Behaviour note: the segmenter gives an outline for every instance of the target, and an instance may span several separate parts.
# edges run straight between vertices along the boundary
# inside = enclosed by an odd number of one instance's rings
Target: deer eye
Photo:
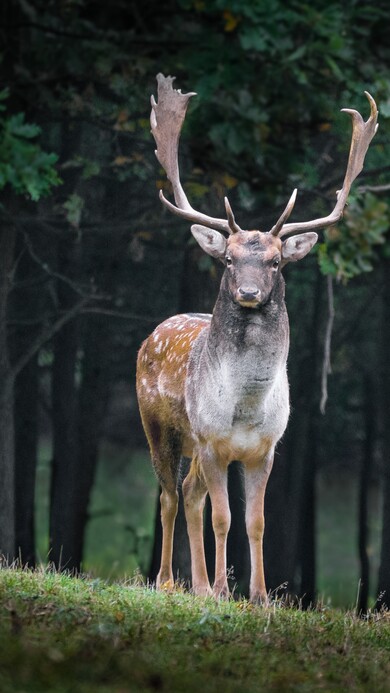
[[[272,264],[272,266],[275,270],[276,269],[278,268],[280,263],[279,259],[275,259]]]
[[[232,264],[232,260],[230,256],[226,256],[225,261],[226,259],[226,264],[229,268]]]

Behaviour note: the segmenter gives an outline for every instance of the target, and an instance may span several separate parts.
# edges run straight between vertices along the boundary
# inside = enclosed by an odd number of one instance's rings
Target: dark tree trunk
[[[78,423],[79,417],[77,375],[77,361],[81,343],[80,338],[79,319],[74,319],[65,325],[53,339],[52,400],[53,450],[50,502],[49,558],[58,570],[79,570],[81,557],[77,552],[78,541],[77,528],[77,500],[75,492],[79,471],[79,436]],[[61,274],[70,278],[76,275],[76,268],[79,264],[79,247],[69,239],[60,240],[58,249],[59,267]],[[66,312],[72,309],[75,299],[75,292],[67,283],[59,281],[57,293],[58,311]]]
[[[319,404],[320,390],[317,374],[319,344],[318,346],[320,322],[323,280],[318,270],[313,302],[313,309],[311,321],[311,341],[309,355],[303,375],[305,381],[306,401],[305,410],[299,412],[299,416],[305,416],[306,424],[303,430],[305,436],[301,472],[299,517],[297,550],[297,569],[300,577],[298,591],[303,607],[309,607],[315,603],[316,595],[316,484],[317,446],[319,419]]]
[[[276,451],[273,468],[267,486],[265,498],[264,564],[267,590],[280,596],[293,591],[293,550],[296,527],[296,506],[291,502],[294,490],[288,488],[289,477],[288,472],[289,465],[292,454],[292,430],[291,424],[282,444]]]
[[[14,503],[14,379],[12,372],[9,355],[8,332],[7,326],[9,295],[11,285],[15,243],[15,228],[11,225],[4,225],[0,232],[0,554],[12,561],[14,554],[15,536]]]
[[[304,609],[314,605],[316,597],[316,482],[317,432],[316,414],[312,413],[309,429],[306,455],[303,461],[303,469],[301,489],[300,528],[300,584],[299,593]]]
[[[78,320],[74,320],[66,325],[54,339],[54,359],[52,371],[52,411],[53,433],[53,451],[50,505],[50,546],[49,557],[57,569],[78,570],[80,566],[80,556],[75,553],[78,542],[76,516],[77,512],[75,490],[78,474],[79,451],[78,428],[78,402],[76,382],[76,363],[79,340]]]
[[[76,544],[74,552],[77,557],[77,569],[80,569],[84,553],[84,543],[90,497],[98,461],[99,445],[108,395],[108,357],[109,353],[107,321],[106,316],[93,316],[86,321],[83,345],[83,361],[79,399],[79,405],[78,452],[79,456],[77,474],[77,479],[74,490],[75,500],[75,538]]]
[[[38,446],[38,419],[39,383],[38,352],[36,352],[18,374],[15,383],[15,520],[16,542],[15,550],[20,562],[31,567],[35,565],[35,539],[34,520],[35,486]],[[44,294],[42,290],[41,269],[28,252],[24,239],[20,238],[17,247],[18,260],[14,289],[12,293],[12,317],[15,322],[11,340],[13,361],[15,365],[29,353],[32,344],[38,338],[41,328],[38,324],[44,313]],[[34,240],[39,236],[35,228]]]
[[[1,382],[0,389],[0,560],[2,556],[8,561],[12,561],[14,556],[15,535],[14,518],[14,434],[13,389],[13,379],[3,375],[3,370],[0,366],[0,378]]]
[[[360,563],[360,585],[357,606],[358,613],[366,613],[368,608],[370,568],[370,563],[368,551],[369,537],[368,514],[368,496],[374,457],[374,448],[376,436],[376,423],[375,388],[370,375],[366,375],[364,386],[365,426],[365,439],[360,472],[359,487],[358,528],[358,548]]]
[[[390,607],[390,428],[388,418],[390,395],[390,379],[389,356],[390,332],[390,259],[388,258],[383,261],[384,289],[382,303],[381,330],[381,363],[380,372],[381,376],[380,389],[380,411],[383,418],[382,423],[383,431],[382,440],[383,448],[382,452],[383,476],[383,507],[380,563],[378,579],[378,592],[376,608]]]
[[[35,566],[35,528],[34,521],[35,487],[38,441],[38,360],[36,355],[21,372],[16,379],[15,394],[15,532],[16,554],[22,565]]]

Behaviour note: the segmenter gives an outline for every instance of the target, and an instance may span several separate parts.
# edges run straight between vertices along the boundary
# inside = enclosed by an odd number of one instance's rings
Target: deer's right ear
[[[198,225],[191,225],[191,231],[194,237],[202,249],[211,256],[223,261],[225,256],[227,240],[221,233],[213,229]]]

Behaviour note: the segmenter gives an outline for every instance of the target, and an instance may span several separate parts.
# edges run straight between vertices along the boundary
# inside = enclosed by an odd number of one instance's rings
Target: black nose
[[[260,296],[260,290],[254,285],[243,285],[239,287],[239,293],[242,300],[248,301],[252,301],[259,298]]]

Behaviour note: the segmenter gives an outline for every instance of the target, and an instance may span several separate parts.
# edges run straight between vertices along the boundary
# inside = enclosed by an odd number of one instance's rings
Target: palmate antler
[[[170,76],[164,77],[160,72],[157,76],[158,88],[158,102],[151,96],[151,129],[157,145],[156,156],[172,185],[176,206],[168,201],[160,189],[160,198],[164,205],[172,212],[187,220],[230,234],[240,232],[241,228],[237,224],[227,198],[225,196],[225,206],[227,219],[214,218],[197,211],[190,204],[180,182],[178,159],[178,149],[180,134],[190,98],[196,93],[182,94],[180,90],[173,89],[172,84],[175,78]],[[351,109],[341,109],[352,116],[352,138],[347,168],[342,188],[337,194],[337,201],[333,210],[328,216],[305,222],[286,223],[294,207],[297,191],[294,191],[283,213],[270,231],[272,235],[282,237],[290,234],[320,229],[338,222],[342,215],[352,183],[362,170],[365,156],[370,143],[376,132],[378,112],[375,101],[369,93],[365,92],[370,104],[371,110],[369,119],[365,122],[358,111]]]
[[[157,146],[156,155],[159,162],[164,169],[172,185],[176,206],[168,201],[160,189],[159,196],[164,205],[172,212],[190,221],[230,234],[241,230],[235,221],[234,216],[227,198],[225,198],[225,204],[227,219],[214,218],[197,211],[192,208],[182,187],[180,180],[178,160],[178,148],[181,129],[184,121],[189,101],[195,93],[182,94],[180,90],[173,89],[172,84],[175,78],[170,76],[164,77],[161,73],[157,75],[158,89],[158,103],[152,95],[151,100],[152,109],[151,114],[151,129]]]
[[[378,116],[378,111],[374,98],[365,90],[365,94],[370,104],[370,115],[366,123],[359,112],[353,109],[342,109],[342,112],[350,113],[352,120],[352,138],[349,155],[347,169],[344,179],[342,189],[337,192],[337,199],[336,204],[332,212],[327,216],[310,221],[285,224],[278,228],[279,221],[270,232],[281,237],[293,233],[309,231],[315,231],[334,224],[338,222],[342,216],[352,183],[362,170],[366,153],[371,142],[378,128],[377,120]]]

